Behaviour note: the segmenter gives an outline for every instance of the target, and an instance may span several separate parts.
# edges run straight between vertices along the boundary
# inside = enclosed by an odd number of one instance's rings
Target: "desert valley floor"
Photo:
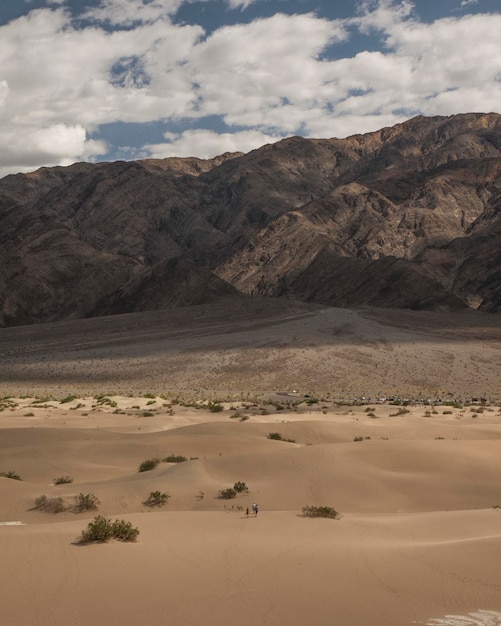
[[[376,310],[344,310],[275,301],[251,301],[235,310],[228,304],[0,330],[0,473],[21,478],[0,477],[0,625],[13,626],[257,625],[374,626],[460,626],[501,625],[501,316],[470,311],[456,314]],[[97,514],[130,521],[140,532],[136,542],[78,545],[78,537]],[[339,519],[308,518],[301,511],[306,505],[327,505],[339,511]],[[97,511],[76,512],[70,508],[78,494],[94,494],[99,500]],[[226,501],[218,492],[243,480],[249,489]],[[170,495],[165,505],[149,506],[144,502],[155,490]],[[54,512],[35,505],[42,497],[63,503],[65,510]],[[160,460],[150,471],[137,471],[150,458]],[[245,515],[253,501],[259,504],[259,515]],[[53,484],[67,475],[73,482]]]

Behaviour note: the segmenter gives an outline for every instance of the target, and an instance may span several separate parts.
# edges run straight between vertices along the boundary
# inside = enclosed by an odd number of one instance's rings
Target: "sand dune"
[[[395,415],[395,407],[387,404],[372,407],[380,418],[369,417],[365,405],[313,410],[261,413],[239,422],[228,408],[218,414],[176,406],[176,415],[165,408],[149,418],[113,413],[111,408],[88,409],[91,400],[74,400],[85,407],[72,411],[55,402],[52,409],[33,407],[33,399],[24,399],[0,413],[0,471],[17,471],[23,480],[0,478],[2,567],[2,626],[90,624],[126,625],[201,624],[354,624],[358,625],[467,624],[446,616],[488,611],[473,624],[497,624],[501,616],[501,486],[501,416],[498,407],[436,408],[434,414],[425,418],[427,406],[411,406],[406,414]],[[61,497],[68,503],[79,493],[93,493],[100,499],[99,514],[130,521],[141,530],[138,542],[79,546],[74,543],[95,513],[50,513],[32,509],[37,496]],[[300,510],[307,504],[333,505],[343,516],[338,520],[304,518]],[[178,464],[160,462],[153,471],[137,472],[143,459],[180,454],[192,459]],[[250,491],[225,502],[217,492],[239,480],[246,481]],[[154,489],[171,494],[167,505],[150,510],[143,502]],[[256,500],[261,507],[257,517],[245,515],[245,508]],[[54,477],[72,475],[73,484],[52,485]],[[295,442],[270,440],[269,432],[278,432]],[[119,399],[122,403],[141,407],[144,399]],[[23,417],[30,405],[35,417]],[[151,419],[150,429],[141,426]]]
[[[22,480],[0,477],[0,626],[138,626],[247,624],[337,626],[499,626],[501,622],[501,372],[501,318],[472,312],[451,315],[369,310],[349,311],[265,301],[230,313],[225,306],[122,316],[0,331],[0,473],[17,472]],[[76,545],[77,538],[97,513],[131,522],[141,532],[136,543]],[[340,519],[310,519],[301,514],[305,505],[327,505],[341,512]],[[70,509],[79,493],[96,495],[99,510],[78,513]],[[67,510],[55,514],[34,507],[41,495],[62,499]],[[237,481],[245,481],[250,491],[224,501],[217,494]],[[144,460],[186,456],[186,463],[159,462],[152,471],[137,471]],[[155,490],[171,495],[165,506],[149,508],[144,501]],[[244,515],[253,501],[261,505],[258,517]],[[206,401],[222,401],[220,411],[210,411]],[[61,476],[72,476],[72,483],[53,484]],[[280,433],[282,440],[269,439],[269,433]]]

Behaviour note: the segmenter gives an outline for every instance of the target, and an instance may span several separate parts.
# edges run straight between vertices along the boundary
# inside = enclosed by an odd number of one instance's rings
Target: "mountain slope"
[[[388,129],[344,139],[308,139],[293,137],[245,154],[233,153],[207,160],[193,158],[73,165],[6,177],[0,183],[0,323],[5,326],[125,311],[161,308],[196,302],[202,292],[209,298],[218,293],[239,297],[226,283],[247,294],[280,295],[345,306],[365,304],[411,308],[453,308],[471,306],[494,312],[501,309],[501,115],[476,113],[445,117],[418,117]]]

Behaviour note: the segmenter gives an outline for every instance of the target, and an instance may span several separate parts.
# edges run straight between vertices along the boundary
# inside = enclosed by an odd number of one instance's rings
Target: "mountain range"
[[[206,303],[222,297],[244,299],[256,295],[289,298],[335,306],[349,307],[365,305],[413,309],[452,310],[470,307],[492,312],[501,311],[501,114],[471,113],[452,116],[416,117],[394,127],[341,139],[307,139],[295,136],[247,153],[228,153],[209,160],[194,158],[173,158],[111,163],[79,163],[66,167],[41,168],[34,173],[10,175],[0,180],[0,326],[9,326]]]

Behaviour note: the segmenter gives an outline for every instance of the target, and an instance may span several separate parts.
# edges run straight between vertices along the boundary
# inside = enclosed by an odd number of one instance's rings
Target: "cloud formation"
[[[328,19],[311,12],[291,15],[284,13],[219,27],[209,34],[197,23],[176,23],[175,14],[187,0],[104,0],[75,19],[62,0],[52,0],[48,8],[34,10],[0,27],[0,175],[79,160],[97,160],[112,150],[98,135],[103,124],[160,122],[174,127],[156,142],[129,149],[131,154],[157,157],[179,155],[210,157],[226,151],[246,151],[291,134],[322,137],[350,135],[392,125],[420,112],[427,115],[496,110],[501,102],[501,14],[467,14],[460,17],[444,17],[429,23],[420,20],[413,2],[386,0],[365,2],[357,15],[342,19]],[[227,0],[228,9],[242,12],[254,2],[250,0]],[[206,119],[218,118],[225,130],[207,129]],[[380,49],[363,49],[367,37],[380,41]],[[337,52],[356,41],[360,48],[351,54]],[[124,136],[122,152],[129,150]]]

